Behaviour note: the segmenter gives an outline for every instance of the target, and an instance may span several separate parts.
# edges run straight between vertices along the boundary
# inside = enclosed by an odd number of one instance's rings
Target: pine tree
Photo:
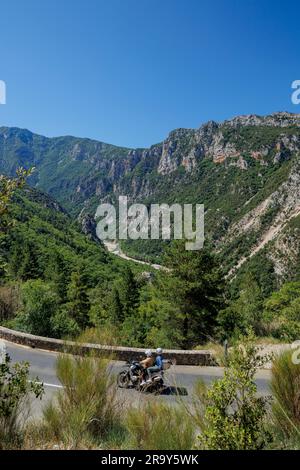
[[[174,328],[178,328],[183,337],[182,346],[187,347],[193,346],[200,342],[206,341],[214,332],[217,325],[217,317],[219,310],[224,306],[224,298],[223,294],[224,286],[224,281],[215,257],[204,249],[197,251],[186,251],[184,241],[173,242],[166,256],[165,261],[170,270],[162,284],[162,295],[169,300],[172,305],[177,308],[179,313],[169,320],[174,323]]]
[[[126,267],[123,274],[122,279],[119,286],[119,295],[122,306],[123,316],[125,318],[134,314],[139,306],[139,291],[138,286],[133,273],[129,267]]]
[[[83,270],[79,268],[79,269],[71,274],[71,281],[68,287],[68,297],[69,301],[67,305],[68,310],[69,314],[78,324],[82,329],[88,326],[89,322],[90,300],[89,302],[88,289],[87,284],[86,277]]]
[[[110,318],[113,324],[119,324],[123,322],[124,318],[123,307],[121,302],[119,293],[118,288],[114,287],[111,294],[109,310]]]
[[[43,277],[42,270],[40,264],[40,255],[37,249],[34,244],[28,241],[21,243],[17,240],[12,254],[11,263],[12,268],[17,276],[19,278],[25,281],[32,279],[37,279]]]
[[[52,255],[51,253],[51,259],[49,265],[48,263],[47,276],[48,278],[55,283],[56,290],[60,298],[63,303],[67,301],[68,291],[68,286],[70,282],[70,268],[67,262],[62,254],[56,249]]]
[[[221,328],[221,336],[223,340],[233,335],[246,334],[248,330],[252,328],[256,334],[260,334],[262,331],[262,315],[264,300],[261,288],[254,277],[251,273],[247,273],[240,285],[239,297],[231,301],[230,305],[219,313],[218,317],[218,321]]]

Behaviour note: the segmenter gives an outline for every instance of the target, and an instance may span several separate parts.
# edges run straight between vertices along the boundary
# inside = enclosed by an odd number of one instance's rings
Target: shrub
[[[14,286],[7,285],[0,287],[0,322],[6,321],[14,317],[20,305],[20,299],[19,286],[17,285]]]
[[[274,292],[265,303],[264,316],[263,314],[266,331],[276,337],[288,341],[293,341],[298,339],[300,334],[300,328],[299,324],[300,318],[300,282],[285,283],[278,292]]]
[[[105,324],[100,327],[96,328],[89,328],[80,334],[78,342],[83,343],[88,343],[114,346],[119,344],[119,341],[121,341],[119,333],[119,328],[114,325],[109,324]]]
[[[43,386],[38,383],[38,379],[29,381],[29,363],[18,363],[12,366],[10,363],[11,361],[9,356],[6,354],[3,361],[0,365],[0,450],[10,448],[20,447],[22,442],[22,415],[24,418],[26,412],[30,395],[33,394],[36,398],[40,398],[43,393]]]
[[[23,308],[21,313],[17,320],[21,327],[33,334],[44,336],[51,336],[52,332],[51,323],[51,319],[57,311],[59,306],[59,298],[53,289],[52,285],[39,280],[30,280],[23,284],[22,289],[22,296]]]
[[[126,423],[127,428],[130,434],[129,446],[133,449],[154,450],[185,450],[192,449],[195,439],[195,428],[184,409],[176,406],[172,407],[162,403],[150,402],[144,406],[129,411],[127,416]]]
[[[50,320],[50,328],[53,337],[60,338],[69,337],[73,337],[77,336],[80,332],[80,328],[74,319],[69,316],[66,308],[63,305],[54,315]]]
[[[44,430],[49,439],[53,439],[58,442],[62,442],[70,448],[79,448],[84,443],[107,438],[109,434],[115,427],[119,426],[120,420],[121,405],[116,398],[116,391],[113,378],[108,369],[108,361],[103,359],[64,355],[59,355],[57,362],[57,375],[64,388],[58,392],[56,399],[44,409]]]
[[[292,359],[293,351],[286,351],[274,359],[272,369],[271,389],[275,400],[274,401],[272,408],[274,424],[280,430],[283,440],[290,439],[294,436],[298,439],[298,446],[300,443],[300,364],[296,364]]]
[[[257,368],[264,364],[269,358],[263,358],[258,355],[258,349],[254,346],[252,336],[244,340],[244,344],[234,348],[228,359],[228,365],[225,370],[224,377],[213,384],[210,389],[206,389],[204,385],[198,387],[194,404],[193,416],[201,431],[198,441],[198,447],[202,449],[215,450],[245,450],[264,449],[271,440],[271,436],[267,429],[266,422],[268,398],[257,397],[257,387],[254,381],[254,376]]]

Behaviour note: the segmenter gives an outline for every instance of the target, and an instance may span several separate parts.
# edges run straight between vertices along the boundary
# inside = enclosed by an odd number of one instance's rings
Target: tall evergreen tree
[[[11,268],[15,276],[25,281],[33,279],[43,278],[43,271],[40,265],[40,254],[34,242],[28,241],[18,238],[15,240],[10,261]]]
[[[122,306],[123,316],[125,318],[134,314],[139,306],[139,290],[137,282],[132,271],[128,266],[123,273],[122,278],[119,285],[119,295]]]
[[[231,301],[230,305],[219,313],[218,320],[221,330],[221,334],[222,338],[227,338],[233,335],[246,334],[249,328],[252,328],[256,334],[260,334],[261,330],[262,316],[264,300],[262,291],[253,274],[247,272],[241,284],[238,298]]]
[[[175,241],[168,251],[165,260],[166,265],[171,269],[165,277],[162,287],[164,297],[169,300],[171,304],[178,309],[178,314],[169,320],[174,323],[174,327],[181,331],[183,347],[190,347],[195,345],[200,342],[207,340],[214,333],[217,322],[217,317],[219,310],[224,306],[224,297],[223,293],[224,285],[224,281],[215,257],[206,250],[194,251],[186,251],[184,241]]]
[[[123,307],[121,302],[119,293],[118,288],[114,287],[111,294],[109,310],[109,315],[111,320],[113,324],[119,324],[123,322],[124,318]]]
[[[47,272],[47,276],[50,280],[54,282],[56,287],[56,290],[60,298],[63,303],[67,301],[68,295],[68,286],[70,282],[70,278],[71,274],[69,265],[62,254],[57,250],[55,250],[54,253],[51,253],[51,258],[48,265]]]
[[[86,277],[84,271],[80,268],[71,274],[71,281],[68,287],[68,297],[69,301],[67,305],[68,310],[69,314],[77,323],[81,328],[85,328],[89,323],[89,319],[90,303],[88,294],[88,290]]]

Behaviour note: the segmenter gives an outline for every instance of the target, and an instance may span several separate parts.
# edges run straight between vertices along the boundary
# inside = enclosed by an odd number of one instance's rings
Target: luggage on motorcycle
[[[172,365],[172,361],[170,360],[165,360],[161,361],[163,362],[163,370],[168,370],[171,366]]]

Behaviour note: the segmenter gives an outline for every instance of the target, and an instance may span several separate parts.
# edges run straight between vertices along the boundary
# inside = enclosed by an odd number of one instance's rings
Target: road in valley
[[[122,251],[117,241],[110,241],[104,240],[103,242],[105,247],[110,253],[123,259],[144,265],[149,266],[157,270],[163,270],[168,271],[168,268],[158,264],[154,264],[134,258],[128,256],[124,253]]]

